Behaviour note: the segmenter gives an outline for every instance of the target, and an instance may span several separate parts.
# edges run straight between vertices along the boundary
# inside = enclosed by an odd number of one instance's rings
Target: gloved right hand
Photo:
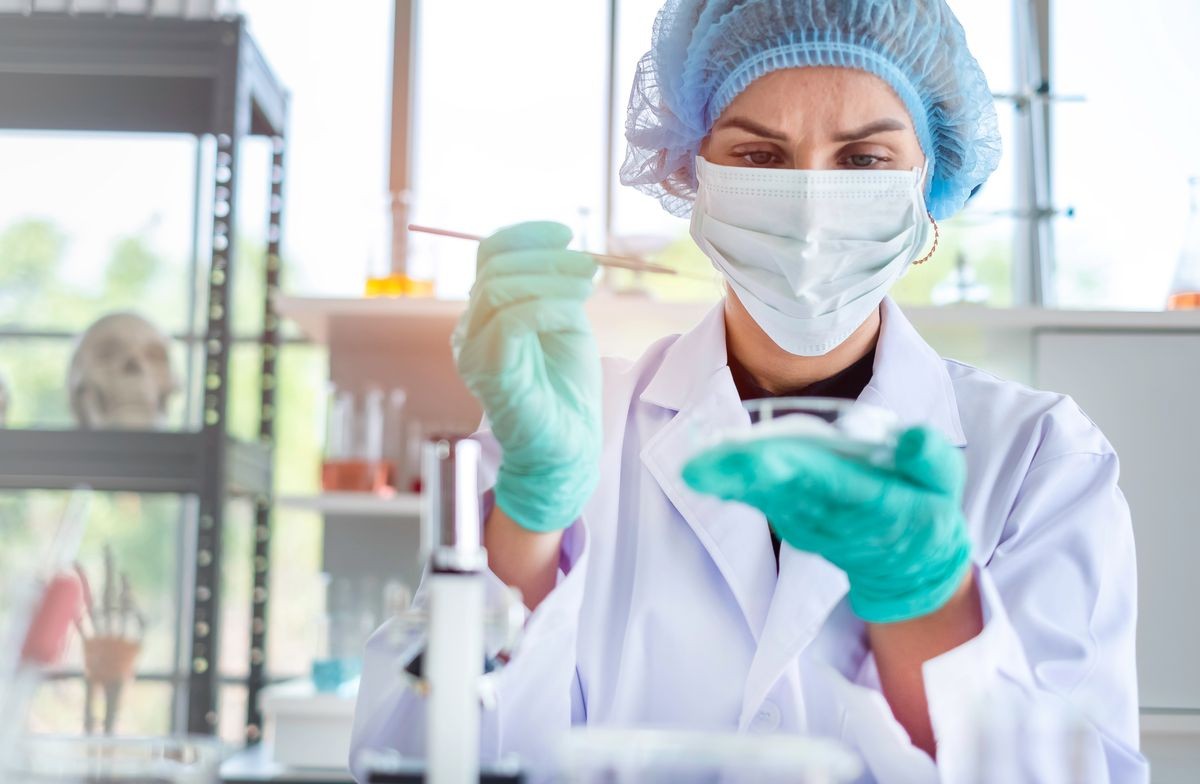
[[[600,367],[597,347],[584,311],[584,301],[592,293],[596,264],[588,254],[566,250],[572,235],[567,226],[552,222],[526,222],[506,228],[480,242],[476,276],[468,307],[454,332],[452,343],[459,374],[482,405],[503,452],[494,493],[497,505],[523,528],[540,533],[564,529],[578,517],[597,484],[600,447]]]

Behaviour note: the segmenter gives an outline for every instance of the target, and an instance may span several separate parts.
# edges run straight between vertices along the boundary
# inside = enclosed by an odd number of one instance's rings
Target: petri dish
[[[752,441],[771,438],[800,438],[820,444],[839,454],[876,465],[887,465],[893,458],[895,446],[902,429],[896,415],[884,408],[852,400],[814,397],[783,397],[742,401],[749,418],[737,425],[716,428],[698,427],[694,430],[694,445],[696,453],[723,443]]]

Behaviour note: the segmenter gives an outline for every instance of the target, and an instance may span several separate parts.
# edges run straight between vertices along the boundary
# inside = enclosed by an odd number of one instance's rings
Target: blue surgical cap
[[[621,181],[657,197],[670,213],[682,216],[690,212],[697,186],[693,160],[716,119],[735,97],[757,79],[777,69],[813,66],[847,67],[867,71],[888,83],[906,106],[932,173],[927,185],[926,204],[936,219],[955,215],[996,168],[1000,155],[1000,138],[993,99],[981,69],[967,47],[964,31],[944,0],[668,0],[657,15],[651,49],[640,60],[625,121],[628,152],[621,170]]]

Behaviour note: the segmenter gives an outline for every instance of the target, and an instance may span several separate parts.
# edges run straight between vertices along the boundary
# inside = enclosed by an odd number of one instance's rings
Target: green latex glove
[[[452,341],[458,370],[469,389],[480,401],[504,453],[494,492],[497,505],[523,528],[539,532],[562,530],[577,518],[596,485],[601,441],[600,424],[601,377],[598,351],[583,306],[592,291],[596,264],[587,254],[566,250],[572,235],[566,226],[551,222],[529,222],[506,228],[480,242],[476,279],[467,309],[456,328]]]
[[[961,505],[966,468],[960,452],[930,428],[911,428],[899,437],[892,468],[881,467],[835,453],[815,442],[796,437],[773,437],[719,445],[688,461],[682,477],[693,490],[748,504],[762,510],[781,539],[796,548],[821,555],[848,574],[851,606],[860,618],[875,623],[902,621],[929,614],[945,604],[961,584],[969,567],[970,546]]]

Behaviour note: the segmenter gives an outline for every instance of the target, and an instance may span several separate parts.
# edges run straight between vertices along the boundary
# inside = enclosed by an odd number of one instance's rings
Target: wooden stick
[[[639,272],[656,273],[708,281],[709,278],[681,272],[666,266],[644,261],[636,258],[604,254],[586,253],[595,259],[598,265],[607,267],[624,269]],[[452,238],[478,242],[486,238],[482,236],[458,231],[415,224],[409,224],[407,228],[411,231]]]

